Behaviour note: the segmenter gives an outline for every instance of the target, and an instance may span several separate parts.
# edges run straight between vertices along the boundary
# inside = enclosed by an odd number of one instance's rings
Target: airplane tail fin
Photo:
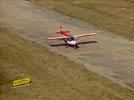
[[[57,32],[55,33],[58,34],[62,34],[64,31],[62,26],[60,26],[60,30]]]
[[[70,31],[64,31],[63,27],[61,25],[60,27],[60,31],[56,32],[56,34],[61,34],[62,35],[69,36],[70,34],[69,35]]]

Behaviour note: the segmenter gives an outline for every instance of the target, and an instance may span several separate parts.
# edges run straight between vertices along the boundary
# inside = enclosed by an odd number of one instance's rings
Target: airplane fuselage
[[[75,47],[75,48],[79,47],[77,45],[77,40],[72,36],[68,36],[70,37],[64,40],[66,43],[66,47],[71,46]]]
[[[76,45],[77,41],[76,43],[76,40],[71,40],[73,41],[67,41],[67,44],[72,45]]]

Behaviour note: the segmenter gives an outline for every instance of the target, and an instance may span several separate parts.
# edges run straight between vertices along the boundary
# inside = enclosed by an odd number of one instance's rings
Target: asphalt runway
[[[79,20],[77,20],[53,11],[38,7],[28,1],[20,0],[0,0],[0,23],[2,27],[6,27],[13,31],[17,32],[18,33],[26,38],[38,43],[57,53],[67,57],[68,59],[80,64],[83,64],[89,70],[99,74],[119,83],[132,89],[134,89],[134,52],[134,42],[123,38],[112,33],[101,29],[96,28],[93,26]],[[55,36],[59,36],[55,33],[61,24],[67,30],[71,31],[73,35],[87,33],[92,32],[96,32],[97,34],[96,36],[84,38],[81,41],[79,45],[81,47],[76,50],[70,47],[71,48],[66,48],[63,42],[47,41],[47,37]]]

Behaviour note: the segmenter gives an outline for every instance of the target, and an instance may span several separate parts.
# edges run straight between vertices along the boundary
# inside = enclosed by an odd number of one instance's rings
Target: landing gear
[[[80,47],[76,44],[75,46],[74,44],[74,49],[76,49]]]
[[[73,45],[69,44],[66,42],[66,48],[71,47],[73,47],[75,49],[79,48],[78,44]]]
[[[66,44],[66,48],[68,48],[69,45],[68,44],[66,40],[64,40]]]
[[[66,48],[68,48],[68,44],[66,44]]]

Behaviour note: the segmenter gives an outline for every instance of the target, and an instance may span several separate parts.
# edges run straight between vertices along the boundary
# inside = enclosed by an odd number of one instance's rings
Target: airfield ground
[[[121,35],[125,37],[127,37],[132,40],[134,40],[134,4],[134,0],[97,0],[30,0],[32,1],[40,6],[54,10],[55,10],[66,15],[82,20],[94,25],[99,28],[103,29],[107,29],[111,31]]]
[[[7,31],[4,29],[0,28],[0,74],[1,72],[0,81],[0,100],[45,100],[90,100],[88,99],[95,100],[130,100],[134,99],[134,91],[132,91],[115,83],[112,82],[112,81],[105,78],[87,70],[84,66],[80,65],[68,60],[64,57],[53,52],[51,52],[47,49],[38,44],[31,41],[26,40],[19,36],[18,35],[18,34]],[[32,83],[29,85],[16,88],[13,88],[12,81],[16,79],[22,78],[24,77],[29,77],[32,79]]]
[[[0,76],[6,78],[0,78],[2,91],[1,90],[0,99],[5,100],[5,96],[7,100],[23,100],[27,98],[34,100],[40,99],[57,100],[80,100],[89,100],[89,98],[92,100],[132,100],[134,97],[134,92],[126,88],[134,89],[134,78],[131,76],[134,76],[134,52],[134,45],[133,41],[130,41],[113,34],[113,33],[103,30],[98,29],[91,25],[81,21],[69,17],[56,12],[39,7],[27,1],[21,0],[0,0],[0,10],[1,14],[0,21],[1,27],[8,28],[9,31],[14,31],[14,33],[6,31],[5,29],[0,28],[0,66],[1,72]],[[79,49],[75,50],[71,48],[66,49],[64,46],[60,46],[52,47],[48,44],[57,45],[59,44],[53,44],[47,40],[47,36],[57,36],[54,33],[61,24],[66,28],[71,30],[73,34],[77,34],[89,32],[97,32],[97,35],[95,37],[83,39]],[[32,81],[31,85],[24,87],[15,88],[11,88],[9,83],[13,80],[22,77],[31,77]],[[117,83],[114,83],[103,77],[107,77]],[[118,85],[122,83],[122,86]],[[49,48],[47,49],[43,47]],[[73,61],[77,63],[73,63]]]

